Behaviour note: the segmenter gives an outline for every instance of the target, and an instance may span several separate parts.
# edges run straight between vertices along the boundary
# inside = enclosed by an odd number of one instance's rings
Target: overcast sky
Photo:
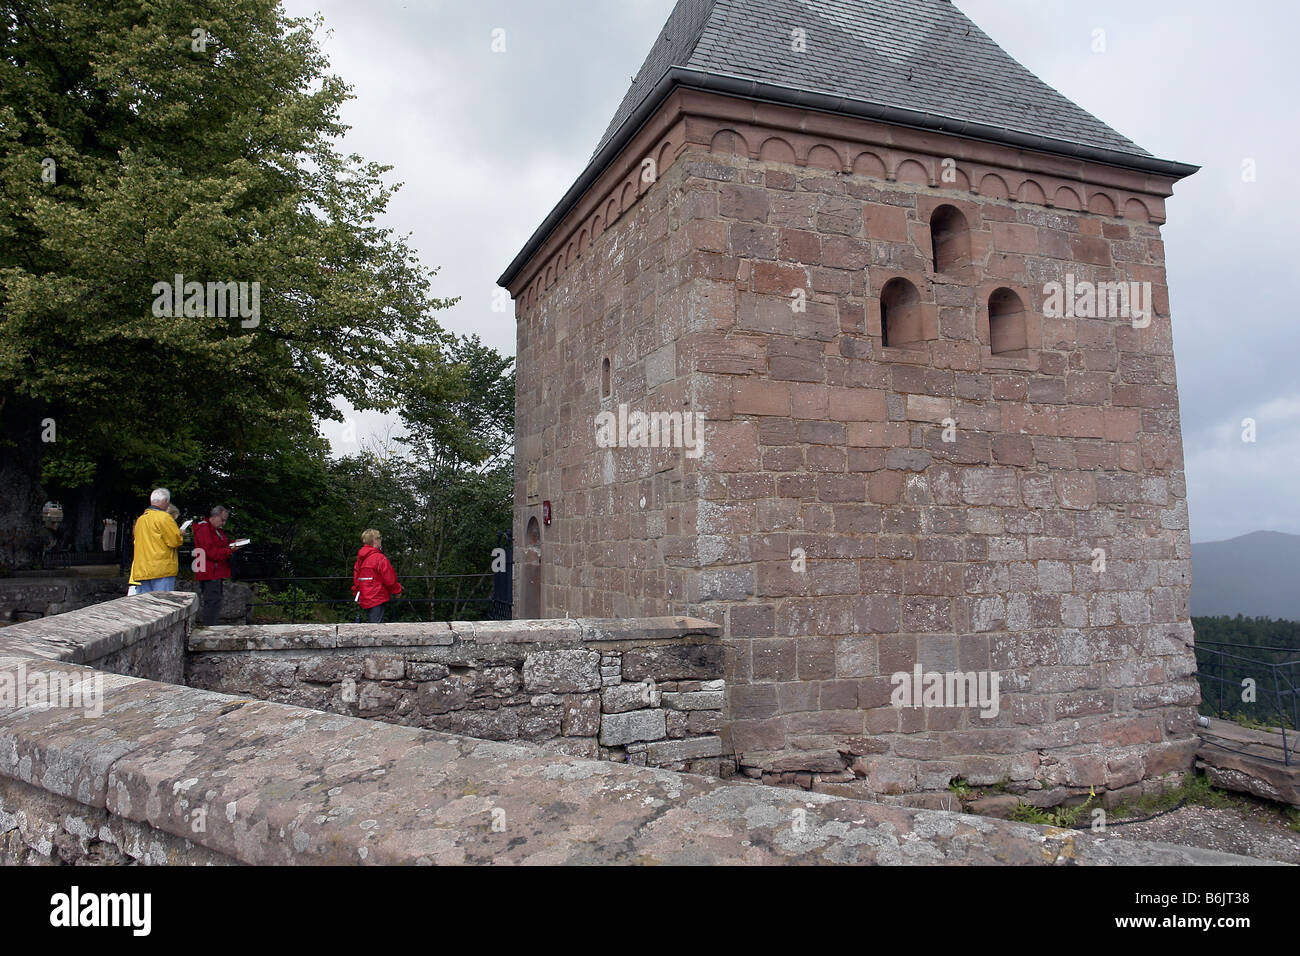
[[[1163,229],[1171,294],[1193,541],[1217,540],[1261,529],[1300,533],[1300,374],[1296,309],[1285,297],[1299,277],[1295,164],[1300,146],[1294,97],[1299,87],[1294,39],[1300,16],[1291,0],[1221,2],[1160,0],[957,0],[957,6],[1007,51],[1049,84],[1157,156],[1200,165],[1203,170],[1177,186]],[[319,37],[335,71],[355,88],[342,116],[352,127],[344,148],[395,167],[390,177],[405,184],[392,203],[387,224],[407,234],[426,265],[440,267],[434,294],[463,297],[439,319],[455,333],[476,333],[501,352],[515,353],[512,313],[492,312],[496,278],[579,175],[673,6],[673,0],[283,0],[290,15],[323,14],[329,33]],[[382,417],[362,417],[359,438],[386,430]],[[1242,420],[1256,421],[1256,442],[1242,442]],[[504,29],[505,53],[492,52],[493,30]],[[1095,30],[1105,30],[1105,53],[1093,52]],[[1244,160],[1254,160],[1255,182],[1242,181]],[[326,433],[346,452],[339,427],[327,424]]]

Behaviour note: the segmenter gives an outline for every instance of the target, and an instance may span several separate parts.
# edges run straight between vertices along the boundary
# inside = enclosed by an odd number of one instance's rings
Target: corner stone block
[[[647,741],[663,739],[667,735],[666,714],[664,710],[639,710],[620,714],[609,714],[602,717],[599,739],[600,744],[604,746],[619,746],[638,741]]]
[[[701,634],[719,638],[722,633],[721,625],[702,619],[683,616],[662,616],[658,617],[626,618],[609,620],[603,619],[576,619],[565,623],[579,625],[583,642],[661,638],[676,639],[692,634]]]
[[[400,657],[386,655],[384,656],[369,656],[364,659],[364,676],[370,680],[401,680],[405,674],[405,661]]]
[[[594,651],[579,649],[550,650],[527,654],[523,666],[524,688],[533,693],[565,693],[591,691],[601,688],[601,677],[599,668],[600,654]]]
[[[651,765],[674,763],[681,761],[720,756],[722,752],[720,737],[712,736],[699,738],[654,742],[647,745],[647,762]]]
[[[660,682],[674,680],[711,680],[720,678],[723,673],[723,649],[721,644],[679,644],[647,648],[638,648],[625,651],[623,661],[623,678],[627,681],[640,681],[650,679]]]
[[[704,710],[721,710],[724,705],[724,691],[719,691],[702,692],[668,693],[663,693],[663,705],[666,709],[683,711]]]
[[[561,734],[566,737],[588,737],[595,738],[599,732],[600,722],[600,698],[594,694],[583,694],[581,695],[566,695],[563,705]]]
[[[607,714],[616,714],[646,708],[659,706],[661,694],[654,688],[653,682],[622,683],[602,688],[602,711]]]

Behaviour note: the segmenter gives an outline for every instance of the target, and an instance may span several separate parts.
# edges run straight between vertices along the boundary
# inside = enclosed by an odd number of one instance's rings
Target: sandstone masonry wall
[[[190,686],[479,738],[534,742],[559,753],[713,775],[734,772],[734,763],[724,758],[720,736],[724,691],[721,628],[700,620],[664,618],[620,621],[579,620],[365,625],[270,625],[200,629],[191,636],[186,680]]]
[[[558,249],[556,262],[539,270],[538,285],[546,291],[545,307],[520,308],[517,357],[516,430],[515,598],[515,616],[527,616],[528,518],[541,519],[542,501],[552,500],[558,508],[553,525],[540,528],[541,605],[536,617],[576,616],[606,618],[659,615],[684,592],[686,563],[664,552],[661,539],[679,534],[675,505],[693,496],[679,449],[597,449],[593,442],[593,415],[602,410],[617,415],[620,403],[640,412],[680,413],[698,408],[687,354],[679,354],[679,343],[705,323],[690,295],[689,240],[681,207],[683,167],[674,161],[685,133],[671,124],[649,124],[635,153],[584,202],[591,220]],[[609,360],[611,393],[602,398],[602,362]],[[649,179],[641,158],[658,159],[655,179]]]
[[[554,518],[540,533],[546,613],[692,614],[726,627],[729,743],[750,776],[888,799],[943,791],[956,777],[1058,799],[1095,787],[1114,790],[1191,766],[1197,689],[1188,606],[1190,550],[1171,324],[1160,227],[1170,180],[1082,161],[692,92],[666,103],[654,131],[591,189],[616,195],[640,155],[677,157],[647,190],[633,190],[603,223],[578,207],[516,281],[521,379],[537,383],[519,396],[519,528],[540,503],[524,497],[530,467]],[[698,460],[676,450],[595,447],[594,414],[617,405],[704,413],[706,445]],[[924,670],[999,673],[1002,699],[997,717],[981,718],[972,709],[891,707],[892,674]],[[1151,324],[1136,328],[1129,317],[1056,318],[1046,310],[1046,283],[1150,282]],[[882,343],[881,292],[892,278],[913,283],[923,340],[899,348]],[[1006,288],[1024,305],[1024,347],[1006,355],[991,352],[990,300]],[[954,268],[935,271],[931,215],[945,204],[962,214],[970,252]],[[600,360],[614,355],[612,394],[600,396]],[[565,242],[590,228],[586,247]]]

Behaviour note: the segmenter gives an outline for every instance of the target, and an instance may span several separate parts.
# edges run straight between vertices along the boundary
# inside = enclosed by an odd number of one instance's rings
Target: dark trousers
[[[364,611],[367,616],[367,622],[373,624],[382,623],[386,607],[386,602],[380,604]]]
[[[215,626],[218,622],[222,602],[223,588],[223,579],[197,581],[201,598],[202,612],[202,619],[204,626]]]

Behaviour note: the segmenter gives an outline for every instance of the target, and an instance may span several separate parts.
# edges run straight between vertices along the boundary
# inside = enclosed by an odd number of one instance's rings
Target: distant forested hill
[[[1227,615],[1247,615],[1300,620],[1300,535],[1268,531],[1259,531],[1229,540],[1192,545],[1193,574],[1190,607],[1192,616]]]
[[[1217,715],[1221,706],[1226,716],[1244,717],[1251,721],[1275,726],[1278,722],[1279,699],[1284,722],[1291,728],[1297,727],[1296,692],[1300,690],[1300,665],[1269,667],[1300,661],[1300,621],[1238,616],[1192,617],[1197,647],[1198,675],[1201,683],[1202,701],[1200,714]],[[1254,701],[1243,700],[1243,679],[1254,680]]]

